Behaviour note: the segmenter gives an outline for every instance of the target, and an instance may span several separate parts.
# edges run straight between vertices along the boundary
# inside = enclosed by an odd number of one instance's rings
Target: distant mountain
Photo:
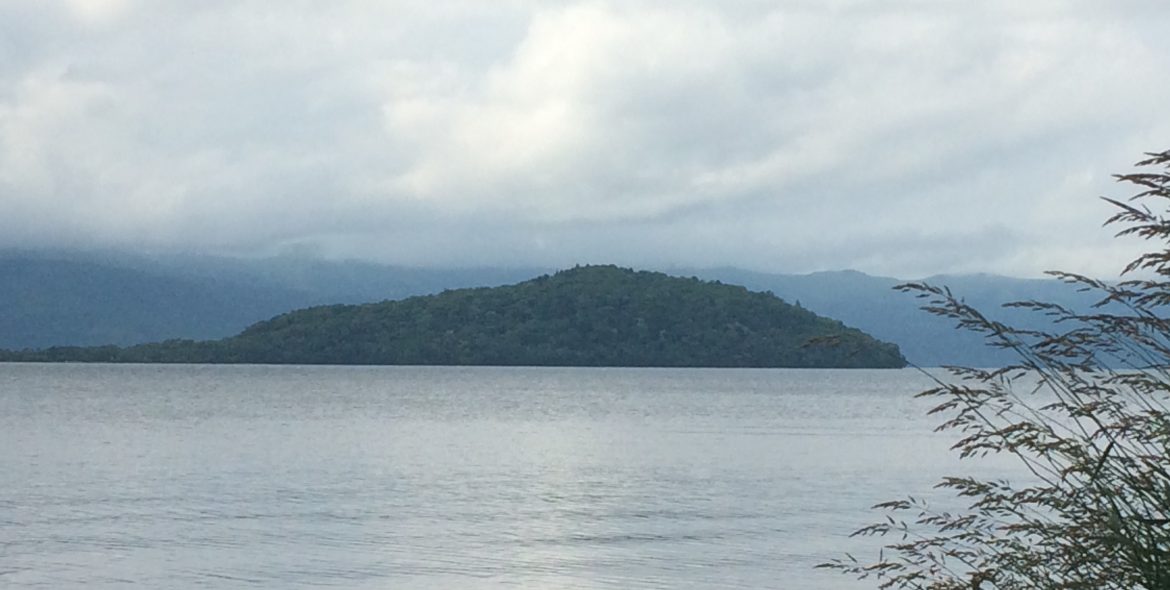
[[[303,305],[313,301],[310,295],[267,284],[251,285],[211,280],[197,280],[134,269],[74,260],[25,257],[0,257],[0,348],[18,349],[65,345],[131,344],[177,336],[200,339],[221,337],[238,331],[242,326],[286,310],[289,304]]]
[[[171,339],[216,339],[236,334],[251,324],[294,309],[336,303],[359,304],[441,292],[450,289],[509,284],[547,273],[549,269],[419,269],[350,261],[330,261],[287,257],[249,259],[197,256],[144,257],[112,253],[82,254],[67,252],[0,252],[0,349],[41,348],[60,345],[136,344]],[[920,311],[916,299],[891,289],[903,280],[848,271],[792,275],[759,273],[732,268],[702,269],[665,269],[668,274],[696,277],[771,291],[784,300],[858,328],[882,340],[898,344],[908,360],[920,366],[959,365],[998,366],[1012,360],[1008,353],[986,347],[978,336],[955,330],[951,323]],[[999,307],[1011,300],[1037,299],[1084,307],[1090,299],[1055,281],[1020,279],[989,275],[931,277],[928,282],[950,286],[955,293],[994,318],[1031,327],[1043,326],[1044,322],[1026,313]]]
[[[0,349],[43,348],[53,346],[129,345],[171,339],[216,339],[236,334],[251,324],[294,309],[323,304],[372,302],[437,292],[452,288],[506,284],[534,276],[544,271],[529,269],[485,269],[455,270],[415,269],[346,261],[339,262],[282,257],[255,259],[190,256],[149,257],[112,253],[43,252],[0,251]]]
[[[148,259],[127,259],[124,263],[140,269],[177,275],[190,280],[253,285],[306,295],[312,299],[311,304],[364,303],[398,299],[459,288],[502,285],[528,279],[552,270],[543,268],[502,268],[436,269],[394,266],[354,260],[328,260],[287,256],[263,258],[234,258],[191,255],[173,255]],[[287,305],[279,311],[286,311],[306,305]]]
[[[175,341],[124,348],[54,349],[14,357],[27,360],[97,360],[117,362],[205,362],[224,363],[619,366],[688,367],[900,367],[906,364],[896,345],[878,341],[860,331],[785,302],[772,295],[723,284],[605,266],[578,267],[509,286],[453,290],[439,294],[371,304],[322,306],[291,312],[257,324],[235,337],[209,342]]]
[[[988,367],[1002,366],[1015,360],[1009,352],[988,347],[981,336],[956,329],[952,322],[931,315],[919,309],[920,302],[912,296],[894,290],[894,286],[907,282],[900,279],[872,276],[856,271],[821,272],[804,275],[781,275],[758,273],[730,268],[678,272],[744,285],[751,289],[768,290],[790,302],[797,303],[819,314],[838,319],[885,341],[897,343],[908,360],[916,365],[926,367],[949,365]],[[1022,279],[983,274],[959,276],[937,276],[924,279],[927,283],[949,287],[954,293],[989,317],[1015,326],[1042,329],[1051,327],[1047,320],[1022,310],[1004,308],[1003,304],[1014,301],[1033,300],[1056,302],[1075,309],[1085,309],[1094,302],[1093,298],[1055,280],[1041,279]]]

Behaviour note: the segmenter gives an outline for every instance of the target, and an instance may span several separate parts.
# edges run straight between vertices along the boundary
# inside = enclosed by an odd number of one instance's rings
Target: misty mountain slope
[[[237,258],[191,255],[173,255],[148,259],[127,260],[125,264],[155,272],[170,274],[197,281],[222,281],[284,290],[309,296],[313,305],[344,303],[367,303],[435,293],[448,289],[484,286],[497,286],[525,280],[550,271],[542,268],[472,268],[462,269],[402,267],[355,260],[328,260],[290,256],[279,256],[263,258]],[[282,312],[306,305],[287,305]]]
[[[286,310],[290,304],[306,304],[311,298],[304,294],[268,286],[251,286],[219,281],[197,281],[99,263],[34,257],[0,257],[0,348],[17,349],[65,345],[132,344],[176,337],[199,338],[217,338],[238,332],[242,326]]]
[[[921,302],[910,294],[895,291],[893,287],[906,281],[892,278],[871,276],[857,271],[822,272],[803,275],[776,275],[724,268],[692,271],[701,277],[742,284],[753,289],[769,290],[788,301],[799,304],[817,313],[836,318],[883,340],[897,343],[908,360],[919,366],[961,365],[986,367],[1001,366],[1015,360],[1009,352],[988,347],[981,336],[956,329],[951,321],[931,315],[919,309]],[[1051,327],[1047,320],[1025,310],[1002,308],[1004,303],[1023,300],[1036,300],[1060,303],[1069,307],[1085,309],[1094,299],[1053,279],[1022,279],[983,274],[973,275],[929,277],[925,282],[950,288],[954,294],[989,317],[1015,326],[1042,329]]]
[[[217,339],[235,334],[254,323],[302,307],[339,303],[365,303],[439,292],[444,289],[505,284],[541,274],[535,269],[410,269],[362,262],[313,260],[287,257],[244,259],[191,255],[151,257],[111,252],[99,253],[12,251],[0,253],[0,349],[42,348],[52,346],[130,345],[169,339]]]
[[[287,313],[253,325],[237,336],[211,342],[171,341],[125,348],[57,349],[8,357],[15,360],[303,364],[712,367],[763,367],[886,368],[906,365],[895,344],[881,342],[856,329],[789,304],[768,293],[753,292],[743,287],[607,266],[577,267],[508,286],[451,290],[438,294],[370,304],[319,306]]]

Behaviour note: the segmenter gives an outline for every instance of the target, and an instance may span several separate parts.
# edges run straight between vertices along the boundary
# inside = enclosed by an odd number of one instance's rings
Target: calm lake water
[[[940,475],[962,472],[914,394],[930,383],[912,370],[694,370],[487,368],[36,365],[0,364],[0,588],[251,588],[474,589],[485,588],[584,589],[869,588],[813,565],[847,551],[876,557],[874,541],[847,539],[848,532],[878,517],[866,508],[878,501],[927,493]]]

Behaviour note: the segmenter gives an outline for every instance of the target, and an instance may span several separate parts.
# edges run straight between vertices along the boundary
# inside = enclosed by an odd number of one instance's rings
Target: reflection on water
[[[281,588],[312,587],[440,589],[457,588],[864,588],[812,565],[848,550],[872,555],[873,541],[847,539],[848,532],[875,517],[865,508],[879,500],[927,492],[939,475],[955,472],[954,461],[912,394],[928,384],[914,371],[683,370],[0,365],[0,586],[12,588]]]

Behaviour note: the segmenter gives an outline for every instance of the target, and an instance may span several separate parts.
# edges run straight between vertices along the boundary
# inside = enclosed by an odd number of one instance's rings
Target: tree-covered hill
[[[769,293],[752,292],[742,287],[605,266],[580,267],[509,286],[453,290],[434,295],[371,304],[319,306],[287,313],[251,326],[237,336],[215,341],[172,341],[128,347],[63,348],[0,354],[8,360],[345,364],[631,366],[774,367],[900,367],[906,364],[896,345],[880,342],[860,331],[789,304]]]

